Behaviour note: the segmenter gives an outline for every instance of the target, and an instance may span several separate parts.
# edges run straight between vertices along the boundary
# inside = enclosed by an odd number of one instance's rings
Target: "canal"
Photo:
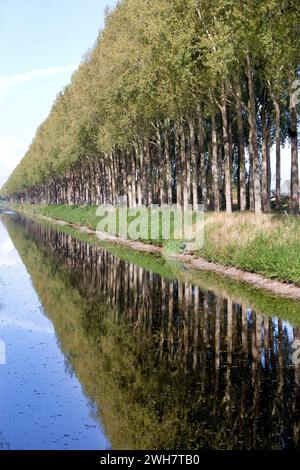
[[[33,221],[19,215],[2,213],[0,221],[0,449],[287,449],[300,447],[300,369],[297,352],[300,342],[300,305],[209,274],[190,272],[174,261],[133,251],[102,242],[68,228]]]

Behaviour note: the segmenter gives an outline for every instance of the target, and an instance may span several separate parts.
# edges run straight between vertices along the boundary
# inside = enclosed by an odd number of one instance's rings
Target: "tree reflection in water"
[[[47,226],[31,222],[18,216],[5,220],[9,233],[32,276],[33,282],[48,315],[53,322],[62,348],[70,365],[77,375],[86,393],[96,408],[114,448],[191,449],[209,448],[216,449],[258,449],[299,448],[299,430],[300,368],[292,365],[292,342],[300,337],[300,330],[284,320],[259,313],[235,300],[178,280],[171,280],[120,259],[104,249],[87,243]]]

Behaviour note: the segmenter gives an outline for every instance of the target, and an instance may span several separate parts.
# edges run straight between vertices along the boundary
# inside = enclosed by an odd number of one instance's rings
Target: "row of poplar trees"
[[[107,10],[105,28],[101,31],[94,47],[87,53],[68,86],[59,94],[46,121],[40,126],[27,153],[3,188],[1,194],[12,201],[59,204],[88,204],[117,203],[119,196],[127,196],[128,206],[175,203],[184,207],[203,203],[207,210],[231,212],[235,206],[241,211],[249,209],[259,214],[271,209],[271,148],[276,148],[276,209],[281,205],[281,165],[281,148],[287,142],[291,148],[291,212],[299,213],[299,192],[297,118],[297,98],[300,49],[300,3],[293,0],[123,0],[112,10]]]

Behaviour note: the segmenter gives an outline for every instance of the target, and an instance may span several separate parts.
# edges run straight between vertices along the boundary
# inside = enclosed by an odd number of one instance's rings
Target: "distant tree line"
[[[297,214],[299,210],[298,138],[297,133],[297,96],[300,48],[300,3],[293,0],[246,0],[239,2],[231,0],[122,0],[113,11],[107,11],[105,26],[92,50],[87,53],[68,86],[59,94],[47,119],[40,127],[27,153],[3,188],[1,194],[10,200],[37,203],[91,204],[116,203],[119,196],[127,196],[129,206],[174,203],[185,207],[189,204],[203,203],[208,210],[232,212],[235,204],[240,211],[251,210],[258,214],[270,211],[271,191],[271,169],[270,148],[276,146],[276,208],[280,210],[281,194],[281,147],[289,141],[291,147],[291,212]]]

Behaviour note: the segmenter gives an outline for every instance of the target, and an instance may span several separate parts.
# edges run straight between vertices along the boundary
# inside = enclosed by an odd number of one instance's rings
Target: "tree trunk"
[[[270,116],[268,120],[267,137],[267,212],[271,212],[271,181],[272,177],[271,170],[271,121]]]
[[[181,175],[181,171],[180,150],[180,140],[179,125],[177,122],[175,125],[175,148],[176,170],[176,198],[177,206],[181,206],[182,202],[182,192]]]
[[[298,216],[299,212],[299,179],[298,156],[298,148],[297,125],[297,105],[294,93],[292,94],[290,100],[290,125],[291,147],[291,209],[293,214]]]
[[[221,108],[223,127],[223,135],[224,151],[225,173],[225,187],[226,209],[227,214],[232,212],[232,196],[231,173],[231,159],[229,138],[228,129],[228,120],[226,102],[226,98],[224,84],[222,87]]]
[[[136,207],[137,197],[136,184],[137,174],[136,165],[136,161],[135,154],[133,146],[130,154],[132,163],[132,207],[134,208]]]
[[[114,157],[114,153],[112,152],[110,152],[110,159],[111,177],[111,202],[113,206],[114,204],[115,206],[117,197],[116,194],[116,185],[117,187],[116,180],[115,166]]]
[[[165,175],[166,181],[166,189],[167,187],[166,196],[166,200],[167,204],[172,204],[172,167],[170,155],[169,134],[168,132],[169,128],[169,123],[170,122],[166,121],[164,129],[164,155],[166,171]]]
[[[143,202],[142,193],[142,161],[143,159],[141,146],[139,141],[136,141],[134,145],[136,158],[137,178],[137,195],[138,205],[141,206]]]
[[[276,209],[279,210],[281,206],[281,114],[280,105],[278,100],[274,100],[275,109],[276,117]]]
[[[202,203],[204,204],[204,208],[206,211],[208,207],[207,204],[207,182],[206,177],[205,154],[205,150],[204,139],[205,141],[204,132],[202,109],[201,105],[199,105],[198,108],[198,123],[199,127],[198,142],[199,147],[200,169],[201,186],[202,194]]]
[[[247,63],[247,67],[246,68],[247,72],[249,95],[249,126],[251,131],[250,133],[252,146],[253,162],[253,176],[254,198],[255,213],[258,215],[262,213],[261,194],[261,188],[259,171],[258,148],[257,136],[256,123],[256,108],[254,91],[253,76],[251,61],[248,54],[246,59]]]
[[[218,177],[218,150],[217,139],[216,120],[216,116],[214,110],[211,115],[212,139],[212,178],[213,188],[214,210],[218,213],[220,210],[220,199]]]
[[[157,125],[157,155],[158,159],[157,164],[159,172],[158,177],[159,195],[158,200],[158,204],[162,205],[165,201],[166,196],[165,195],[165,175],[166,171],[165,166],[165,159],[163,154],[162,141],[161,130],[160,125]]]
[[[245,156],[244,131],[242,111],[242,103],[241,88],[239,83],[237,90],[236,104],[237,122],[238,129],[239,151],[239,193],[240,211],[243,212],[246,210],[246,179]]]
[[[250,211],[255,211],[254,192],[254,184],[253,163],[254,158],[253,153],[253,146],[252,131],[250,128],[249,133],[249,207]]]
[[[182,185],[183,201],[183,205],[184,209],[188,207],[189,202],[190,184],[189,170],[188,157],[186,150],[186,148],[184,126],[183,120],[181,120],[180,129],[180,151],[181,165]]]
[[[147,204],[149,208],[152,205],[153,201],[153,193],[152,174],[152,170],[151,172],[152,166],[152,156],[150,148],[150,143],[148,138],[146,138],[145,151],[144,172],[144,180],[146,185],[147,197]]]
[[[198,171],[197,156],[196,152],[195,131],[193,117],[191,117],[189,121],[190,139],[191,158],[192,170],[192,190],[193,206],[194,210],[196,210],[198,205]]]
[[[261,114],[262,128],[262,207],[264,212],[268,212],[268,153],[268,130],[267,115],[265,103],[262,106]]]

